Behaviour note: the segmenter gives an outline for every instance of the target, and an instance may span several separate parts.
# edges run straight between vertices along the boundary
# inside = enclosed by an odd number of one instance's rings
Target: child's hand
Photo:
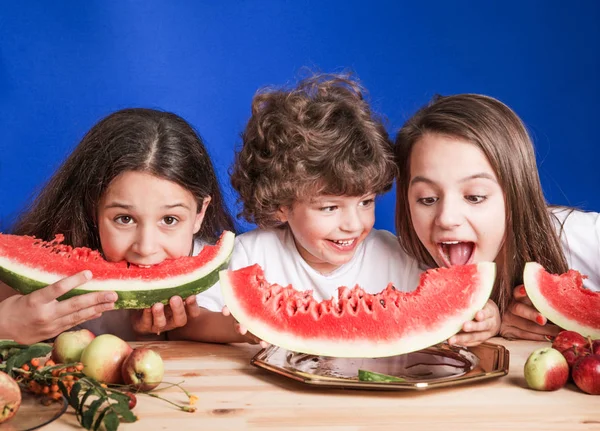
[[[260,344],[261,348],[266,348],[270,345],[268,343],[258,338],[249,332],[248,332],[246,328],[238,323],[235,319],[233,319],[235,332],[245,337],[248,343],[253,344]],[[222,314],[225,316],[231,316],[231,314],[226,306],[222,309]]]
[[[118,298],[117,293],[108,291],[93,292],[73,297],[66,300],[58,301],[57,298],[92,279],[92,273],[86,270],[66,278],[26,295],[12,295],[12,292],[0,302],[0,312],[2,327],[0,327],[0,338],[9,338],[24,344],[30,344],[54,337],[64,331],[84,322],[101,316],[103,312],[113,309],[114,303]],[[3,284],[0,288],[0,296],[7,291],[7,286]]]
[[[478,345],[492,337],[498,334],[501,324],[501,320],[499,310],[496,304],[492,300],[488,300],[483,309],[477,312],[473,321],[465,322],[462,328],[462,331],[448,340],[448,343],[452,345],[469,346],[474,346]]]
[[[513,292],[513,299],[503,317],[500,332],[500,336],[510,339],[522,339],[543,341],[550,337],[554,337],[560,332],[561,328],[553,324],[547,324],[547,319],[540,314],[534,307],[529,299],[523,286],[522,285],[515,288]]]
[[[142,336],[152,334],[160,335],[162,333],[186,325],[189,318],[197,317],[200,313],[200,309],[197,304],[196,296],[192,295],[184,301],[178,296],[171,297],[167,306],[161,303],[154,304],[151,308],[147,308],[143,310],[131,310],[130,316],[133,329],[136,334]]]

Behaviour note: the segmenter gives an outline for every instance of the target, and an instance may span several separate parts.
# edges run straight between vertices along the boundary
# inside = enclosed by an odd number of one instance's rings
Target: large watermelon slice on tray
[[[575,331],[585,336],[589,336],[595,339],[600,337],[600,292],[594,292],[583,287],[584,276],[574,269],[560,275],[549,274],[539,263],[529,261],[525,266],[523,278],[526,291],[533,304],[542,315],[565,330]]]
[[[337,297],[319,302],[314,299],[311,291],[297,291],[291,286],[284,287],[268,283],[260,266],[254,265],[234,271],[226,270],[220,272],[220,280],[225,302],[234,317],[253,334],[267,342],[293,351],[325,356],[350,357],[384,357],[416,351],[441,342],[458,332],[466,321],[472,320],[477,311],[483,308],[491,293],[495,279],[495,264],[487,262],[471,265],[432,269],[422,274],[418,288],[410,293],[396,291],[391,284],[377,295],[369,294],[357,286],[352,289],[345,287],[339,287]]]
[[[170,297],[178,295],[184,298],[203,291],[215,284],[218,280],[218,272],[225,267],[233,250],[234,236],[233,232],[225,231],[214,246],[206,245],[197,256],[166,260],[160,264],[147,268],[130,265],[124,261],[115,263],[104,260],[98,251],[83,247],[75,248],[62,244],[63,236],[58,234],[55,240],[47,242],[28,236],[0,234],[0,280],[4,282],[22,294],[26,294],[66,277],[87,269],[93,272],[93,279],[59,298],[64,299],[93,291],[107,290],[116,291],[119,298],[115,304],[115,308],[146,308],[157,302],[167,303]]]

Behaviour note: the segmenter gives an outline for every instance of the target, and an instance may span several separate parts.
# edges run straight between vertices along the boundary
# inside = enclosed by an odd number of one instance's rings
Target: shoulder
[[[401,252],[402,250],[399,242],[397,237],[392,233],[386,230],[382,230],[372,229],[372,230],[367,237],[364,242],[367,249],[384,249],[389,252]]]
[[[550,211],[553,221],[558,230],[559,234],[573,235],[588,235],[594,230],[600,229],[600,214],[595,212],[589,212],[563,207],[552,207]]]

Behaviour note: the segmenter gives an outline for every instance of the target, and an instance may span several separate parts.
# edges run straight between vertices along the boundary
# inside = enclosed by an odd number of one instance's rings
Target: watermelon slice
[[[595,339],[600,338],[600,292],[594,292],[583,287],[583,277],[577,270],[572,270],[560,275],[549,274],[539,263],[529,262],[525,265],[523,278],[526,291],[536,309],[545,317],[563,329],[577,332],[584,336],[589,336]]]
[[[267,342],[293,351],[324,356],[349,357],[383,357],[406,353],[422,349],[443,341],[460,331],[463,324],[473,318],[477,311],[483,308],[491,294],[495,279],[495,263],[486,263],[433,269],[422,274],[418,288],[411,293],[397,292],[391,284],[381,292],[375,295],[367,293],[358,286],[353,288],[339,287],[337,297],[319,302],[312,297],[312,291],[297,291],[291,286],[284,287],[266,282],[261,266],[255,265],[234,271],[226,270],[220,273],[221,287],[225,302],[234,317],[253,334]]]
[[[178,295],[184,298],[204,291],[217,282],[219,270],[225,268],[233,249],[235,234],[226,230],[214,246],[205,245],[198,256],[166,260],[160,264],[147,268],[130,265],[124,261],[115,263],[104,260],[98,251],[83,247],[75,248],[62,244],[63,236],[58,234],[54,241],[46,242],[30,236],[21,236],[0,234],[0,280],[4,282],[22,294],[26,294],[86,269],[93,271],[93,279],[59,298],[59,300],[94,291],[109,290],[117,292],[119,298],[114,307],[131,309],[146,308],[157,302],[167,303],[170,297]]]

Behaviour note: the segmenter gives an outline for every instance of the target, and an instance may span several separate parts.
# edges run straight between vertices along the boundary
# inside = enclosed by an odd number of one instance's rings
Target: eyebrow
[[[104,207],[106,209],[117,208],[121,208],[126,210],[130,210],[134,209],[134,205],[129,205],[122,203],[118,202],[114,202],[110,204],[109,204]],[[181,207],[189,210],[190,208],[189,206],[183,203],[174,203],[176,204],[162,206],[161,209],[165,210],[172,209],[177,207]]]
[[[463,178],[459,182],[463,183],[469,181],[473,179],[487,179],[496,183],[498,182],[493,176],[484,172],[480,172],[482,173],[477,173]],[[426,177],[422,176],[416,176],[410,181],[410,185],[413,185],[417,183],[425,183],[433,185],[436,183],[434,181]]]

